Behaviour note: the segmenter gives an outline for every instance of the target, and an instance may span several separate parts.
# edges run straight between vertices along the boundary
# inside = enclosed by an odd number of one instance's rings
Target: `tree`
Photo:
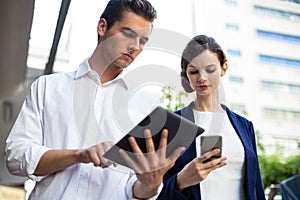
[[[258,131],[256,131],[257,141],[257,146],[260,153],[258,156],[259,162],[260,163],[261,175],[264,188],[266,188],[273,184],[277,185],[278,184],[282,181],[286,179],[296,175],[300,173],[300,155],[293,155],[286,158],[283,155],[282,148],[278,147],[274,154],[268,155],[266,155],[264,147],[261,142],[261,137]]]
[[[174,89],[170,86],[164,86],[161,91],[160,98],[160,100],[163,106],[167,109],[172,111],[176,111],[176,110],[180,109],[185,106],[183,102],[183,98],[185,98],[189,97],[189,94],[183,91],[180,91],[177,95],[172,92],[173,90]]]

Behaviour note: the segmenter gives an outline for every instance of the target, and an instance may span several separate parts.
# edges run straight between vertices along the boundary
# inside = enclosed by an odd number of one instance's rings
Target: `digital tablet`
[[[192,122],[184,118],[179,115],[168,110],[160,106],[158,106],[149,114],[142,120],[127,134],[119,141],[109,150],[104,154],[104,157],[116,163],[120,164],[124,166],[129,167],[126,161],[125,162],[119,153],[120,148],[126,151],[131,158],[136,161],[136,159],[128,139],[130,136],[134,136],[142,152],[147,153],[144,136],[144,130],[149,129],[151,130],[153,142],[154,142],[155,150],[157,150],[159,145],[162,129],[168,129],[168,134],[166,154],[168,156],[172,154],[178,147],[183,146],[187,149],[188,147],[193,141],[199,135],[204,132],[204,129],[196,125]]]

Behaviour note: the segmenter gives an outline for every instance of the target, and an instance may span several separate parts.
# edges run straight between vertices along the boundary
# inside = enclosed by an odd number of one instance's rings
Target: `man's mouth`
[[[122,55],[126,58],[124,59],[128,59],[132,61],[135,59],[129,54],[125,53]]]

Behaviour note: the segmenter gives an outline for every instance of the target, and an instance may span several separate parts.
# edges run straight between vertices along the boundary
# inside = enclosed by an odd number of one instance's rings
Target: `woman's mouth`
[[[208,88],[208,86],[206,85],[201,85],[196,87],[200,88],[198,89],[204,90]]]

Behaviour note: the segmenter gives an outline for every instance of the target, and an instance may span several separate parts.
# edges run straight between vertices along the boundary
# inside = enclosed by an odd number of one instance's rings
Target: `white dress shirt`
[[[225,166],[210,172],[206,179],[200,182],[201,194],[201,198],[205,200],[245,200],[245,192],[243,188],[244,166],[244,159],[245,159],[243,146],[228,117],[226,112],[201,112],[193,110],[195,118],[195,123],[205,129],[205,132],[199,137],[197,137],[196,141],[197,157],[199,157],[201,152],[200,139],[201,136],[210,135],[220,135],[223,137],[222,148],[222,156],[227,156],[227,165]]]
[[[42,155],[47,151],[53,149],[76,149],[87,148],[107,140],[116,142],[159,103],[159,98],[153,95],[134,84],[134,80],[130,80],[124,71],[112,81],[102,84],[96,72],[91,69],[86,59],[75,72],[59,73],[40,77],[32,84],[31,89],[26,98],[16,121],[7,140],[6,152],[7,156],[7,166],[12,174],[20,176],[27,176],[37,183],[29,198],[31,199],[47,200],[52,199],[92,199],[119,200],[132,198],[132,187],[137,178],[129,169],[121,166],[104,168],[96,167],[91,164],[76,164],[56,173],[45,176],[37,176],[33,174]]]

